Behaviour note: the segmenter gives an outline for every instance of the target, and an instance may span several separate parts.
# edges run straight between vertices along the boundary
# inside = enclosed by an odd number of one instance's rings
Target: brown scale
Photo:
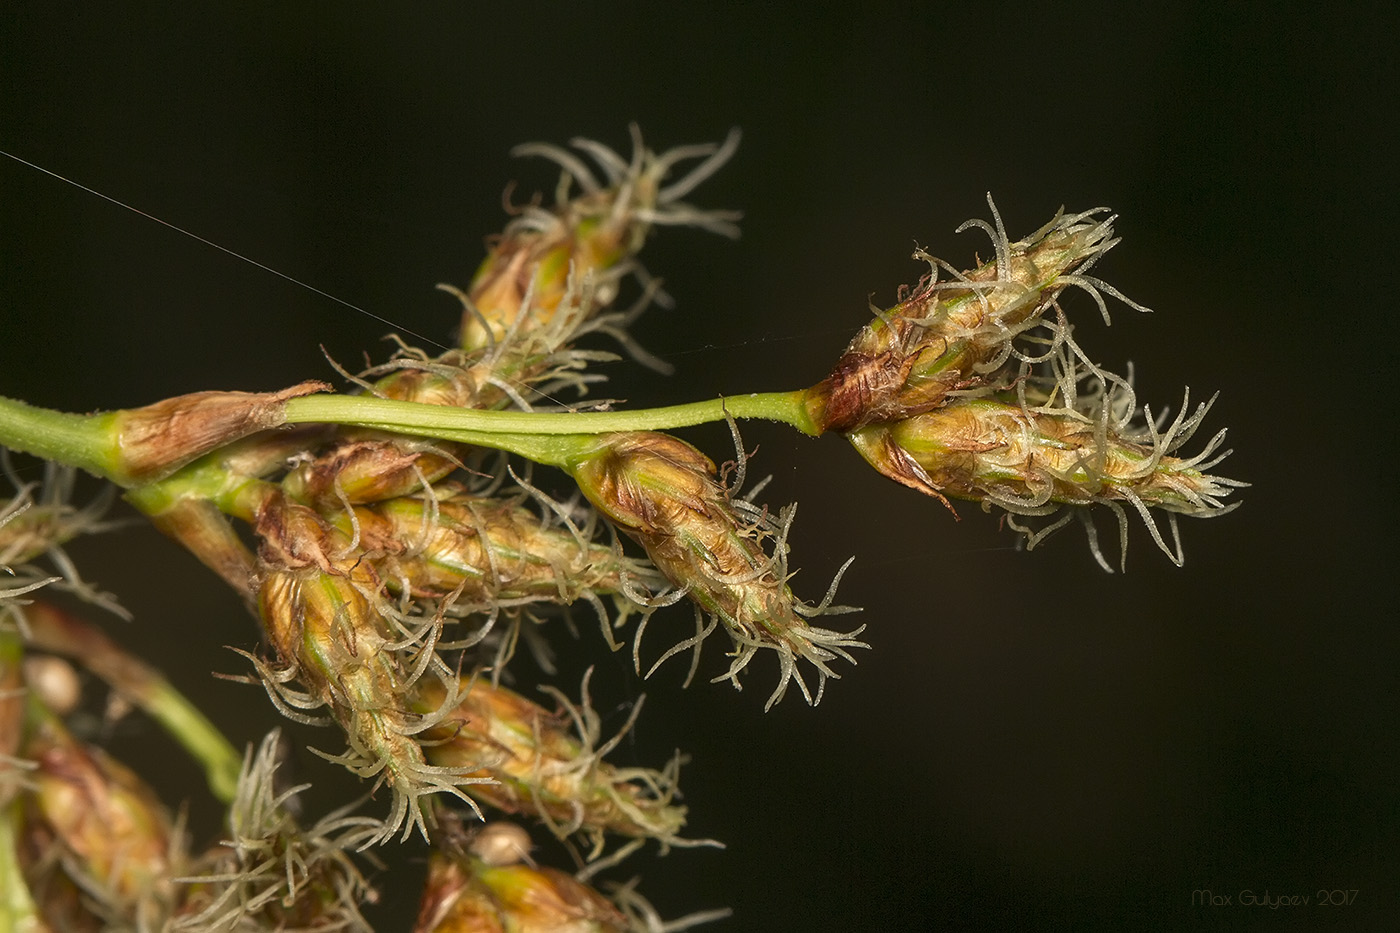
[[[328,515],[345,503],[364,504],[420,492],[425,481],[430,484],[445,477],[459,467],[464,447],[448,443],[419,441],[375,431],[347,431],[313,459],[294,468],[283,481],[284,488],[294,499],[309,504]],[[375,384],[376,394],[389,399],[467,408],[495,407],[499,399],[482,397],[477,373],[458,369],[449,376],[435,369],[401,368],[382,378]]]

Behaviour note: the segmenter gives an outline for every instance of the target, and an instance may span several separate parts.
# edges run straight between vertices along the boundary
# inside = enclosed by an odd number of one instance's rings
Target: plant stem
[[[141,700],[144,711],[162,725],[168,733],[196,760],[203,766],[211,792],[223,804],[231,803],[236,795],[242,760],[236,750],[227,739],[192,702],[161,677],[149,683],[149,691]]]
[[[17,933],[42,933],[48,929],[41,919],[20,867],[18,850],[20,842],[17,831],[22,818],[20,800],[17,799],[0,809],[0,929]]]
[[[241,756],[215,725],[156,669],[128,653],[99,630],[70,613],[40,601],[26,608],[31,643],[40,649],[74,658],[106,682],[118,693],[152,717],[204,768],[211,791],[222,803],[233,800],[241,767]]]
[[[757,418],[782,422],[812,436],[820,433],[803,404],[804,391],[753,393],[665,407],[635,410],[537,413],[475,410],[375,398],[368,396],[316,395],[287,400],[285,411],[287,424],[313,422],[357,425],[448,440],[467,440],[463,435],[470,431],[474,443],[485,434],[546,435],[572,435],[664,430],[724,420],[726,416],[743,419]]]
[[[114,441],[114,412],[86,415],[70,414],[32,406],[17,400],[0,397],[0,445],[46,459],[78,467],[101,477],[118,481],[123,474],[120,468],[120,453]]]
[[[169,510],[184,500],[208,500],[223,513],[252,523],[256,507],[265,497],[268,484],[256,478],[243,475],[229,468],[217,452],[187,465],[175,473],[161,480],[130,488],[124,495],[125,499],[148,516],[155,517]]]
[[[285,400],[283,424],[325,423],[347,425],[486,446],[513,452],[547,465],[564,465],[577,453],[587,437],[604,433],[664,430],[720,421],[726,418],[777,420],[813,437],[822,433],[804,403],[804,390],[787,392],[755,393],[658,408],[623,411],[545,412],[541,413],[467,409],[362,396],[313,395]],[[143,485],[124,464],[120,429],[122,411],[85,415],[63,413],[0,397],[0,445],[79,468],[127,487]]]

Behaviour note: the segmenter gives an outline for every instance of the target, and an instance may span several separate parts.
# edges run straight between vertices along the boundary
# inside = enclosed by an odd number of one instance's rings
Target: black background
[[[908,256],[916,243],[961,265],[991,250],[980,234],[951,232],[993,193],[1013,238],[1039,226],[1059,207],[1113,206],[1124,241],[1096,271],[1158,313],[1119,312],[1105,330],[1087,300],[1075,302],[1081,344],[1110,367],[1135,362],[1141,399],[1159,406],[1221,390],[1209,426],[1229,426],[1236,453],[1220,472],[1254,482],[1240,511],[1215,523],[1186,523],[1187,566],[1174,569],[1135,526],[1127,575],[1102,574],[1073,530],[1029,556],[973,506],[958,524],[939,505],[877,478],[841,443],[756,424],[744,428],[758,471],[776,474],[768,502],[801,501],[793,542],[799,592],[814,599],[846,556],[858,555],[841,596],[864,607],[872,647],[813,711],[794,696],[764,716],[773,667],[757,664],[744,693],[702,683],[680,692],[680,663],[648,683],[648,708],[620,760],[657,764],[678,744],[694,757],[684,779],[694,832],[730,846],[630,862],[667,915],[728,903],[732,930],[1383,928],[1400,919],[1394,524],[1394,151],[1381,146],[1399,84],[1383,39],[1396,25],[1350,12],[1325,21],[1285,5],[1166,5],[1060,13],[1008,5],[736,5],[704,13],[673,4],[521,5],[491,11],[419,4],[376,16],[327,5],[241,5],[238,14],[9,4],[0,15],[0,147],[374,311],[402,328],[447,341],[457,310],[432,284],[469,280],[511,178],[525,191],[553,189],[550,167],[507,157],[513,143],[590,136],[624,149],[634,119],[658,149],[745,130],[739,157],[692,200],[746,211],[738,244],[690,230],[661,230],[643,255],[679,303],[646,316],[635,334],[679,370],[667,380],[619,364],[612,394],[646,405],[805,385],[821,377],[867,311],[922,271]],[[72,411],[135,405],[202,388],[266,390],[330,373],[318,345],[345,362],[384,357],[384,325],[6,159],[0,163],[0,393]],[[257,635],[235,599],[177,549],[142,526],[74,548],[88,577],[119,593],[136,616],[119,637],[157,661],[242,743],[276,722],[259,691],[209,678],[244,664],[221,645],[254,646]],[[115,745],[176,795],[199,788],[196,772],[161,737],[139,723],[117,730]],[[567,676],[592,663],[606,710],[641,687],[586,627]],[[421,851],[410,851],[402,875],[383,876],[382,930],[407,929]],[[1240,892],[1310,896],[1308,907],[1245,907]],[[1319,889],[1359,890],[1351,907],[1316,906]],[[1231,907],[1192,906],[1199,888],[1233,896]],[[723,459],[724,431],[685,434]],[[212,810],[194,794],[195,827],[214,834]],[[702,670],[723,670],[713,642]]]

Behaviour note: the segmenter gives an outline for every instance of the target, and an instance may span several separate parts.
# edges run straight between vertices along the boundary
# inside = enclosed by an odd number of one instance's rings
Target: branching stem
[[[820,433],[803,404],[804,392],[753,393],[651,409],[612,411],[556,412],[543,413],[472,410],[376,398],[368,396],[312,395],[287,401],[285,415],[288,424],[313,422],[357,425],[439,438],[484,443],[481,438],[495,433],[528,436],[593,434],[671,429],[721,421],[728,415],[737,419],[763,419],[783,422],[811,436]]]
[[[507,450],[546,465],[565,466],[600,433],[665,430],[721,421],[726,418],[778,420],[814,437],[822,432],[808,411],[803,391],[746,394],[659,408],[620,411],[534,412],[475,410],[362,396],[319,394],[283,401],[282,425],[316,423],[347,425]],[[148,485],[133,475],[124,461],[119,412],[79,415],[53,411],[0,397],[0,445],[77,467],[127,487]]]

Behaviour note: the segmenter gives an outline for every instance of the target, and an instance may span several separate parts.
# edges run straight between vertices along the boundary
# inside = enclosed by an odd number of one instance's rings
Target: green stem
[[[540,413],[465,409],[363,396],[311,395],[285,401],[284,424],[318,423],[348,425],[508,450],[544,464],[563,465],[574,456],[589,436],[607,433],[664,430],[721,421],[727,417],[783,422],[810,436],[820,435],[821,429],[809,414],[804,390],[787,392],[755,393],[658,408],[623,411],[550,412]],[[124,486],[138,485],[123,464],[119,425],[121,411],[82,416],[39,408],[15,400],[0,398],[0,446],[78,467]]]
[[[123,497],[148,516],[155,517],[169,510],[184,500],[209,500],[224,514],[250,522],[254,520],[256,509],[266,496],[270,484],[230,469],[217,452],[187,465],[165,479],[129,488]]]
[[[31,643],[40,649],[74,658],[106,682],[124,698],[144,711],[155,720],[194,758],[203,766],[211,791],[221,802],[228,803],[233,799],[241,769],[241,756],[213,723],[154,667],[128,653],[99,630],[66,611],[45,603],[36,603],[26,608]]]
[[[162,678],[151,683],[149,691],[142,699],[142,708],[154,719],[194,758],[203,766],[211,792],[223,804],[231,803],[236,794],[243,759],[218,728],[211,723],[197,707],[167,681]]]
[[[664,430],[724,420],[726,416],[742,419],[756,418],[784,422],[811,436],[821,433],[803,405],[805,392],[753,393],[659,408],[617,411],[556,412],[541,413],[473,410],[361,396],[315,395],[288,400],[285,407],[286,422],[348,424],[451,440],[469,440],[479,444],[483,435],[510,434],[522,436],[573,435]]]
[[[39,933],[47,929],[40,916],[20,867],[18,854],[19,840],[17,831],[22,818],[20,802],[16,800],[0,809],[0,929],[17,933]]]
[[[16,400],[0,397],[0,445],[49,460],[76,466],[104,478],[120,482],[124,478],[114,424],[116,413],[85,415],[70,414],[36,407]]]

